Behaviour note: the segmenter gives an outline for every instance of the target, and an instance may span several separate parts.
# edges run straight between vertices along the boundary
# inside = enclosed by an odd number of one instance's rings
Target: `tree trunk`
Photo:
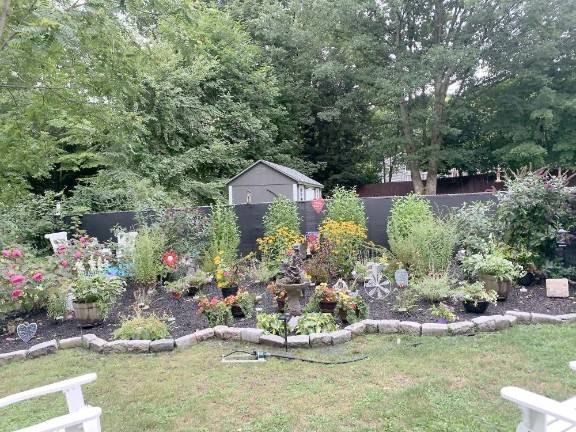
[[[416,147],[413,136],[411,123],[406,101],[402,101],[400,104],[400,110],[404,136],[405,140],[405,149],[407,157],[407,165],[411,174],[411,179],[415,193],[420,194],[424,194],[424,184],[421,178],[418,161],[415,159],[416,155]]]

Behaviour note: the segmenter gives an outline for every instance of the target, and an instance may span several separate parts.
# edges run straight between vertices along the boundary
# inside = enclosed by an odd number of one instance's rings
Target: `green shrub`
[[[423,277],[414,284],[412,288],[419,298],[423,299],[429,302],[438,302],[452,297],[455,293],[453,286],[455,282],[452,278],[444,274],[440,275],[432,275]]]
[[[230,266],[236,261],[240,242],[240,230],[238,226],[236,214],[233,207],[219,203],[211,207],[210,221],[208,235],[208,245],[204,262],[206,271],[213,271],[215,267],[213,261],[215,256],[220,256],[222,261],[226,266]]]
[[[465,203],[451,215],[450,221],[456,229],[458,237],[457,243],[459,247],[463,248],[471,253],[481,252],[486,250],[488,246],[490,237],[495,235],[496,226],[495,203],[491,201],[484,202],[480,201],[477,202]]]
[[[305,335],[315,333],[330,332],[335,331],[338,327],[332,314],[325,313],[306,313],[301,315],[296,328],[296,334]]]
[[[157,340],[166,338],[170,336],[169,328],[165,321],[161,319],[153,313],[146,316],[139,314],[131,318],[123,320],[121,327],[114,331],[113,335],[115,339],[130,340]]]
[[[331,219],[335,221],[342,222],[347,221],[352,222],[364,228],[366,227],[366,216],[364,204],[357,194],[355,190],[342,187],[336,187],[333,192],[329,202],[326,207],[326,219]]]
[[[391,248],[397,259],[406,265],[414,275],[419,276],[432,272],[443,271],[447,270],[453,256],[457,240],[457,232],[455,227],[448,222],[438,218],[433,217],[430,219],[425,219],[418,224],[413,226],[408,234],[400,241],[391,243]]]
[[[565,185],[563,179],[558,178],[547,175],[539,175],[535,173],[529,173],[506,180],[506,190],[497,193],[499,204],[497,210],[497,216],[499,228],[503,235],[502,239],[508,244],[516,248],[521,246],[536,254],[536,264],[541,265],[546,259],[554,257],[556,244],[555,239],[557,228],[561,227],[567,229],[574,225],[576,216],[569,211],[570,188]]]
[[[284,197],[276,197],[268,207],[263,219],[264,233],[265,236],[270,236],[275,235],[280,228],[284,228],[295,233],[300,233],[300,219],[296,203],[293,202]]]
[[[499,280],[513,281],[521,276],[525,273],[520,265],[513,262],[505,257],[501,250],[493,249],[493,250],[484,254],[475,254],[464,258],[462,262],[462,267],[466,273],[472,276],[485,275],[495,276]]]
[[[162,230],[155,226],[144,226],[138,232],[135,243],[133,254],[133,276],[135,281],[143,291],[142,294],[146,295],[150,289],[156,285],[158,278],[164,271],[164,266],[162,262],[162,255],[165,251],[165,238]]]
[[[280,318],[280,314],[259,313],[256,318],[257,324],[257,328],[261,329],[268,333],[276,335],[284,335],[284,322]]]
[[[431,206],[429,201],[422,197],[414,194],[410,194],[404,197],[394,199],[392,207],[390,211],[387,227],[388,240],[392,251],[410,234],[415,226],[430,221],[434,218]]]

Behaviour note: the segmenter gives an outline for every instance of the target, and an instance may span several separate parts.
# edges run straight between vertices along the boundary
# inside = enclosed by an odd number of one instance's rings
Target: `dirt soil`
[[[129,287],[119,302],[113,307],[107,320],[101,325],[87,329],[80,328],[74,320],[57,322],[47,317],[43,310],[18,318],[19,322],[35,322],[39,325],[36,335],[27,345],[21,341],[16,334],[7,334],[6,323],[0,322],[0,353],[23,349],[35,344],[55,338],[59,339],[93,333],[107,340],[111,340],[113,331],[119,327],[123,318],[133,315],[134,294],[133,287]],[[569,298],[559,299],[547,298],[544,286],[537,285],[527,288],[527,292],[521,292],[519,288],[514,289],[508,299],[488,308],[486,314],[502,314],[507,310],[516,310],[543,313],[556,315],[576,312],[575,290],[571,288]],[[158,316],[168,316],[172,337],[178,337],[208,326],[207,318],[196,313],[196,300],[190,296],[177,300],[160,288],[152,296],[150,307],[146,312],[155,312]],[[422,302],[408,312],[398,312],[393,309],[397,292],[393,292],[384,300],[374,300],[361,288],[360,293],[368,304],[371,319],[395,319],[422,322],[438,322],[437,318],[430,315],[427,302]],[[272,294],[266,292],[265,284],[257,283],[247,287],[250,292],[262,295],[262,299],[256,306],[266,312],[276,312],[276,302]],[[467,320],[478,316],[465,312],[460,303],[451,303],[459,320]],[[255,317],[248,319],[236,319],[234,325],[238,327],[256,327]],[[207,286],[202,291],[210,297],[221,295],[215,286]],[[302,302],[304,306],[314,289],[309,288]]]

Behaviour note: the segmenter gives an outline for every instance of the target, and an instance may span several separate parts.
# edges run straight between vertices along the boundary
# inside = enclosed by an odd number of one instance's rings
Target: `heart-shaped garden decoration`
[[[35,336],[38,327],[36,323],[22,323],[17,326],[17,333],[21,340],[27,343]]]
[[[316,198],[311,201],[311,204],[314,210],[319,215],[323,208],[325,203],[323,198],[321,196],[320,198]]]

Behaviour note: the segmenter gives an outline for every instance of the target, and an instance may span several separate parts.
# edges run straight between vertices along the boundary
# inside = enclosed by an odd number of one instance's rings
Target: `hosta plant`
[[[338,327],[334,318],[331,314],[323,313],[306,313],[301,315],[296,326],[296,334],[305,335],[315,333],[330,332],[335,331]]]
[[[257,328],[261,329],[268,333],[276,335],[284,335],[284,322],[280,319],[280,315],[278,314],[259,313],[256,317],[257,324]]]

